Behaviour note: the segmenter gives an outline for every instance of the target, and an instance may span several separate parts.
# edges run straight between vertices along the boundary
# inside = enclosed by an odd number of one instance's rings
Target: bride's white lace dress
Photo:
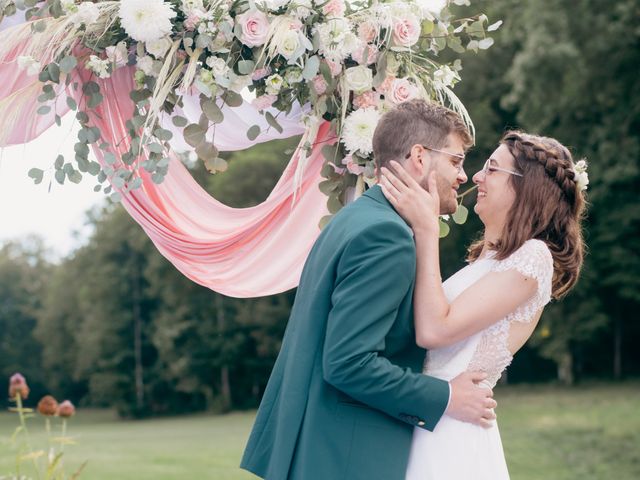
[[[536,294],[508,316],[482,331],[449,347],[428,350],[424,373],[446,380],[450,380],[464,371],[484,371],[489,375],[485,382],[492,389],[512,359],[508,346],[510,326],[515,322],[529,322],[536,317],[536,313],[550,300],[553,269],[552,257],[545,243],[539,240],[528,240],[523,246],[506,259],[498,261],[491,254],[468,265],[444,282],[444,291],[450,302],[471,285],[490,272],[514,270],[537,280],[538,286]],[[415,427],[406,477],[407,480],[504,480],[509,478],[497,423],[487,429],[443,415],[433,432]]]

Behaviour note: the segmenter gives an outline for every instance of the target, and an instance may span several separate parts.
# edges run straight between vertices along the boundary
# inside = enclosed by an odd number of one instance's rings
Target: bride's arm
[[[381,180],[381,186],[385,195],[396,209],[411,226],[415,236],[417,260],[416,282],[414,297],[414,313],[417,344],[424,348],[434,348],[449,345],[468,337],[493,324],[515,310],[535,294],[537,287],[537,281],[514,270],[490,273],[466,289],[450,305],[443,291],[439,262],[439,232],[438,217],[439,203],[434,172],[429,179],[429,193],[422,189],[402,168],[397,168],[397,177],[384,168]]]

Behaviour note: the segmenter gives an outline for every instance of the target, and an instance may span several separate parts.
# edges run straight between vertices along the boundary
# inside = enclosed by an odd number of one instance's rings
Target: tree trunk
[[[568,349],[567,352],[563,353],[558,364],[558,378],[561,383],[565,385],[573,385],[575,380],[573,370],[573,355],[570,349]]]
[[[622,335],[623,329],[622,320],[620,314],[620,309],[616,307],[616,312],[614,322],[614,339],[613,372],[614,379],[619,380],[622,378]]]
[[[229,366],[225,364],[221,368],[220,375],[222,402],[222,408],[227,411],[231,406],[231,391],[229,373]],[[216,298],[217,322],[218,330],[222,336],[225,328],[225,319],[223,297],[217,293]]]
[[[142,356],[142,329],[141,306],[141,292],[140,277],[141,273],[137,260],[135,263],[135,270],[133,282],[133,308],[134,330],[134,346],[135,370],[136,409],[139,413],[142,409],[144,404],[144,386]]]

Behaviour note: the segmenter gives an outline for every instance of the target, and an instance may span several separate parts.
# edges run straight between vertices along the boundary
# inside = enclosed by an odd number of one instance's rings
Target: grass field
[[[640,480],[640,382],[617,385],[608,384],[585,386],[568,389],[546,386],[498,387],[495,396],[499,403],[498,418],[512,480]],[[70,424],[70,433],[79,443],[67,448],[66,464],[71,468],[88,459],[87,466],[81,477],[88,480],[167,480],[182,479],[247,480],[256,478],[236,468],[253,420],[254,412],[218,416],[202,415],[138,421],[119,421],[110,411],[80,411]],[[0,478],[12,469],[15,458],[7,442],[17,422],[12,415],[3,412],[0,418]],[[42,445],[43,440],[41,419],[31,419],[32,443]]]

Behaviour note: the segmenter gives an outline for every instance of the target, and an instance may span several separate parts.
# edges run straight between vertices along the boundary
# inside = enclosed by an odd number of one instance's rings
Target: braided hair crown
[[[576,178],[572,157],[568,149],[553,138],[532,135],[521,132],[513,131],[507,133],[503,138],[503,142],[511,145],[511,147],[521,154],[520,158],[524,158],[529,161],[535,161],[542,165],[546,174],[556,183],[563,193],[570,205],[575,205],[578,193]]]

